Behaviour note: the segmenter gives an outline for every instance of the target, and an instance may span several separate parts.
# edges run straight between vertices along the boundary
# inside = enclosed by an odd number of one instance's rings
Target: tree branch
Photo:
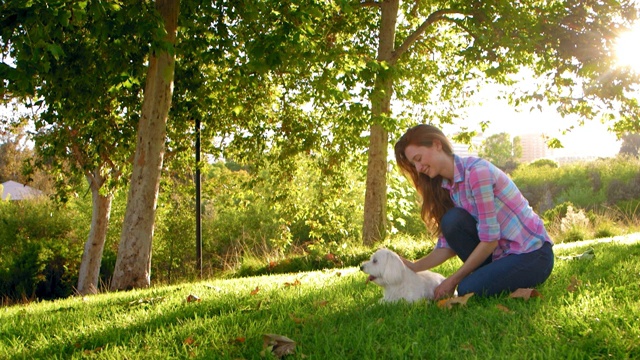
[[[409,14],[414,17],[417,15],[417,12],[421,2],[421,0],[416,0]]]
[[[453,14],[459,14],[460,12],[456,10],[450,9],[445,9],[441,10],[438,10],[429,15],[429,17],[412,33],[407,37],[404,41],[393,53],[391,59],[392,64],[396,62],[411,46],[425,31],[429,26],[440,20],[450,20],[444,15]]]
[[[122,172],[120,168],[113,162],[107,153],[102,153],[101,152],[100,157],[103,161],[105,163],[111,168],[111,177],[114,179],[118,180],[122,174]],[[109,153],[114,153],[115,150],[110,146],[108,146],[109,150],[108,148]]]

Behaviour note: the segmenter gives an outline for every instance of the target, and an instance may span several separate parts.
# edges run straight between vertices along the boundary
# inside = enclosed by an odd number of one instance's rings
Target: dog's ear
[[[386,251],[384,254],[384,259],[385,263],[383,269],[383,277],[386,283],[393,284],[402,282],[403,277],[403,273],[406,269],[404,264],[398,255],[390,251]]]

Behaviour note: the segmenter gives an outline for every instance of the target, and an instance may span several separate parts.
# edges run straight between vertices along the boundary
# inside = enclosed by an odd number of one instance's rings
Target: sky
[[[525,134],[538,133],[560,140],[564,148],[554,150],[554,156],[558,157],[573,156],[584,156],[611,157],[616,155],[619,151],[621,143],[613,132],[608,131],[608,126],[596,121],[588,121],[582,126],[578,126],[578,117],[568,118],[563,118],[551,108],[529,112],[528,110],[518,111],[505,101],[492,98],[483,100],[483,104],[467,110],[468,117],[454,126],[442,127],[445,134],[449,136],[453,134],[463,127],[480,132],[479,123],[483,121],[491,121],[489,127],[484,133],[485,138],[491,135],[504,132],[509,133],[512,137]],[[569,133],[562,134],[563,130],[568,128],[572,125],[577,125]]]
[[[608,130],[608,126],[596,121],[588,121],[582,126],[578,126],[578,117],[563,118],[550,107],[539,111],[517,111],[504,100],[497,100],[497,91],[489,86],[483,90],[482,98],[476,99],[484,104],[467,110],[467,119],[455,126],[443,127],[445,134],[450,135],[460,130],[460,126],[465,126],[472,130],[480,131],[478,124],[482,121],[491,121],[490,126],[484,134],[486,137],[497,133],[506,132],[513,136],[531,133],[542,133],[550,137],[559,139],[565,148],[554,150],[554,156],[558,157],[571,156],[589,156],[606,157],[615,156],[619,151],[622,141],[617,139],[616,135]],[[629,67],[632,72],[640,73],[640,48],[637,43],[640,36],[640,22],[637,22],[628,32],[620,35],[615,44],[615,50],[619,66]],[[566,134],[562,134],[562,130],[568,129],[572,124],[576,127]],[[635,95],[640,97],[640,91]]]

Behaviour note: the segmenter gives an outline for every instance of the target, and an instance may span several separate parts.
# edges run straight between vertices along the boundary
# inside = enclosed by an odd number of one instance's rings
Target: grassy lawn
[[[275,358],[269,351],[263,352],[263,334],[285,335],[296,342],[295,354],[287,358],[317,359],[549,359],[640,358],[640,235],[635,235],[637,241],[592,243],[574,247],[556,246],[556,256],[580,255],[589,249],[594,249],[595,259],[558,260],[549,281],[539,288],[542,298],[512,299],[507,296],[485,299],[472,297],[466,305],[443,310],[432,303],[399,304],[378,304],[382,290],[373,284],[365,284],[365,275],[355,268],[228,280],[215,280],[135,291],[0,308],[0,359],[63,359],[74,358],[119,359],[246,359]],[[458,264],[451,262],[435,270],[446,275],[452,273]],[[188,301],[189,295],[196,295],[200,301]]]

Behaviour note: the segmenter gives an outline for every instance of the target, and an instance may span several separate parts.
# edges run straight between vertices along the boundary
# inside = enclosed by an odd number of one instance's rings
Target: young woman
[[[395,145],[396,160],[403,173],[412,179],[414,185],[422,199],[421,217],[426,224],[435,226],[439,236],[435,249],[425,257],[414,262],[403,259],[406,265],[416,272],[432,268],[457,255],[464,262],[461,267],[435,289],[436,298],[452,295],[457,288],[458,296],[472,292],[479,296],[487,296],[514,291],[519,288],[532,288],[542,283],[549,277],[554,265],[553,244],[540,218],[532,209],[517,187],[507,175],[488,161],[475,157],[460,157],[454,154],[450,143],[440,129],[430,125],[417,125],[406,132]]]

